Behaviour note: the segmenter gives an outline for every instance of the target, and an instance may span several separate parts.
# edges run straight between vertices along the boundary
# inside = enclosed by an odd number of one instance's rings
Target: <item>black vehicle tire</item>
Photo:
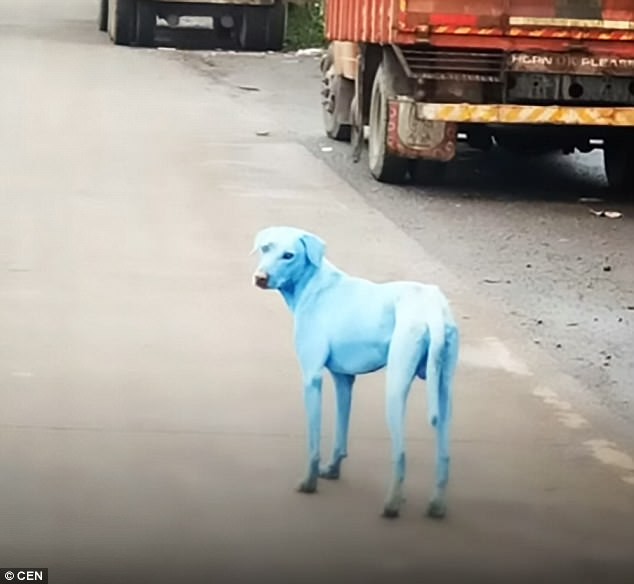
[[[351,140],[351,124],[344,117],[344,113],[349,115],[350,109],[350,101],[349,97],[354,93],[354,82],[340,75],[336,75],[332,78],[330,91],[334,94],[334,103],[330,106],[326,103],[323,104],[323,113],[325,130],[328,137],[337,141],[348,142]]]
[[[614,139],[616,140],[606,140],[604,147],[604,169],[610,191],[614,197],[624,200],[634,199],[634,140]]]
[[[100,4],[98,20],[98,24],[99,30],[103,32],[107,31],[108,27],[108,11],[109,9],[108,4],[108,0],[100,0]]]
[[[339,141],[350,141],[352,128],[350,121],[351,107],[355,89],[353,81],[335,73],[332,49],[329,49],[321,62],[322,80],[322,109],[325,132],[329,138]]]
[[[364,127],[358,118],[359,113],[357,109],[356,95],[352,100],[350,107],[349,120],[350,118],[350,141],[354,148],[360,140],[363,145],[364,137]]]
[[[136,0],[109,0],[113,3],[114,13],[114,17],[112,23],[108,18],[108,27],[111,38],[116,45],[129,46],[134,42],[136,35]]]
[[[283,49],[286,37],[287,17],[287,3],[282,0],[278,0],[274,5],[269,8],[267,17],[268,23],[268,36],[267,49],[273,51],[280,51]]]
[[[136,42],[139,47],[150,47],[154,46],[154,39],[156,20],[156,12],[154,4],[151,0],[138,0],[136,14]]]
[[[372,85],[369,121],[368,159],[370,171],[373,177],[380,182],[398,184],[405,181],[408,171],[408,159],[387,152],[388,113],[388,92],[389,82],[383,65],[379,65]]]
[[[268,42],[268,31],[267,8],[260,6],[246,6],[243,8],[239,34],[239,42],[240,48],[246,51],[266,51]]]

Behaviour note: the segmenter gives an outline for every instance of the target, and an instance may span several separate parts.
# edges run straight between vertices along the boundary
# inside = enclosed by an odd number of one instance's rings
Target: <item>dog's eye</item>
[[[286,252],[282,255],[282,259],[287,260],[291,260],[294,256],[294,254],[290,252]]]

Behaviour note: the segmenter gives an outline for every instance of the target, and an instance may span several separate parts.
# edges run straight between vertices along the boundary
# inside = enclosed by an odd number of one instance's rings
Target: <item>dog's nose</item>
[[[264,289],[268,287],[268,274],[263,273],[261,272],[257,272],[254,276],[254,282],[255,286],[259,287]]]

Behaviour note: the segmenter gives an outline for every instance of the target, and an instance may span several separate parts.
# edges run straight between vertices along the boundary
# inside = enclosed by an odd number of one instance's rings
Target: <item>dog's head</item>
[[[321,265],[324,256],[325,244],[320,238],[313,234],[297,228],[282,226],[275,226],[266,228],[257,233],[254,242],[252,253],[259,252],[260,260],[254,276],[254,285],[264,289],[281,289],[292,285],[299,281],[311,266],[317,268]]]

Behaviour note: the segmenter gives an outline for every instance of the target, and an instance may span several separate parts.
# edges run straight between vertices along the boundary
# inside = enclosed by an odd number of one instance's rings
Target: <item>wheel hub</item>
[[[335,91],[333,90],[334,74],[332,69],[328,70],[322,79],[322,89],[321,94],[323,98],[322,100],[322,104],[327,112],[331,114],[335,111]]]
[[[166,20],[167,22],[170,27],[176,27],[179,25],[180,21],[180,16],[176,14],[168,14]]]

